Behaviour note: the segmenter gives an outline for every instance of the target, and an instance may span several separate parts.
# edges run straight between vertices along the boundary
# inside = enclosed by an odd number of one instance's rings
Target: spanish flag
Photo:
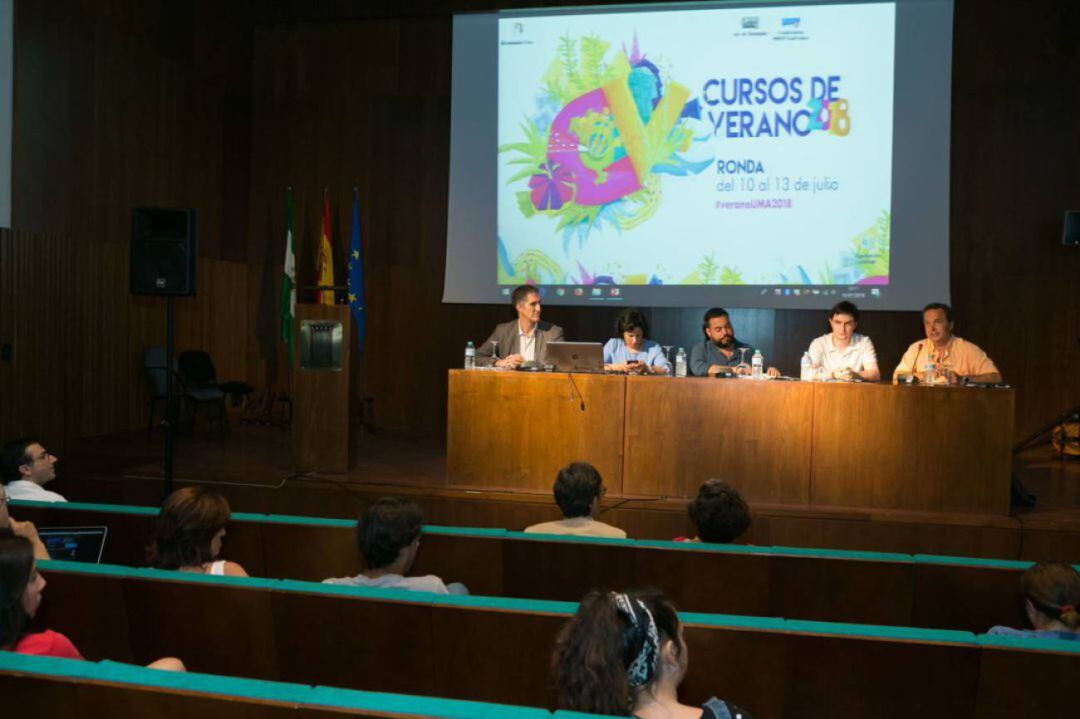
[[[317,285],[321,287],[332,287],[334,283],[334,275],[332,249],[330,243],[331,230],[328,194],[324,191],[324,207],[321,237],[319,245],[317,268]],[[333,289],[317,290],[317,303],[331,305],[335,304],[335,294]]]

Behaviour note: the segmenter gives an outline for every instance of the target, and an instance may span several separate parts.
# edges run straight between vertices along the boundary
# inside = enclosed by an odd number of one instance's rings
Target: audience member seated
[[[577,613],[562,629],[557,640],[553,660],[553,676],[558,708],[571,711],[645,719],[749,719],[749,713],[714,697],[699,708],[678,703],[677,690],[687,671],[688,655],[679,618],[673,605],[659,592],[604,593],[594,590],[584,598]]]
[[[50,559],[49,553],[38,535],[36,527],[32,522],[15,520],[9,513],[9,500],[4,486],[0,485],[0,534],[8,534],[26,538],[32,544],[35,559]]]
[[[155,568],[223,576],[248,576],[243,567],[234,562],[218,559],[226,532],[225,527],[231,514],[227,499],[201,486],[183,488],[175,491],[167,498],[161,509],[156,526],[154,539],[148,550],[148,562]]]
[[[444,584],[443,580],[433,575],[413,577],[404,576],[410,571],[418,551],[422,530],[422,512],[416,504],[399,498],[387,497],[378,500],[362,512],[358,522],[357,533],[359,549],[364,560],[364,569],[358,576],[326,579],[325,583],[339,585],[408,590],[441,594],[468,594],[467,588],[461,583]]]
[[[1080,576],[1075,569],[1067,564],[1056,562],[1042,562],[1031,567],[1021,577],[1021,589],[1025,610],[1033,629],[1028,630],[997,626],[990,629],[989,634],[1041,638],[1075,640],[1080,639]]]
[[[66,502],[65,498],[60,494],[44,489],[45,484],[55,479],[55,468],[57,457],[45,449],[35,438],[20,438],[6,444],[0,452],[0,462],[2,466],[3,482],[7,488],[7,496],[12,500],[47,502]]]
[[[523,530],[527,533],[552,534],[617,538],[626,538],[626,533],[622,530],[594,519],[599,507],[600,499],[606,491],[598,470],[591,464],[584,462],[574,462],[559,471],[553,487],[555,500],[563,513],[565,519],[532,525]]]
[[[697,496],[688,506],[688,513],[696,529],[696,536],[692,539],[677,537],[675,541],[701,542],[726,544],[734,542],[747,531],[751,523],[751,519],[748,505],[739,492],[718,479],[709,479],[700,486]]]
[[[30,632],[29,627],[40,605],[46,581],[38,571],[31,542],[26,538],[7,534],[0,536],[0,649],[24,654],[74,659],[84,659],[79,651],[66,636],[51,630]],[[178,659],[169,657],[158,660],[148,666],[155,669],[185,671],[183,663]]]

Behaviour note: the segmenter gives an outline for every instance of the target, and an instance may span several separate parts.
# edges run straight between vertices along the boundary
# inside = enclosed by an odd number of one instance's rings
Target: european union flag
[[[348,304],[356,325],[357,338],[359,352],[363,352],[365,337],[365,310],[363,268],[361,249],[358,195],[358,189],[354,187],[354,198],[352,224],[350,239],[348,263]]]

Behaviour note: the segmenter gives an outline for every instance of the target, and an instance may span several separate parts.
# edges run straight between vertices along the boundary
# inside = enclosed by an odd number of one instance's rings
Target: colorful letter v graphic
[[[661,159],[652,155],[675,125],[689,96],[689,89],[675,82],[668,83],[665,93],[653,112],[647,125],[643,124],[628,84],[628,75],[601,86],[626,152],[631,162],[639,182],[644,185],[653,164]]]

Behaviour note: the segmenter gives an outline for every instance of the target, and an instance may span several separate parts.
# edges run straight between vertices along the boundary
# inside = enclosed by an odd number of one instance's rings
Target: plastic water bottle
[[[808,352],[804,352],[800,364],[800,380],[806,382],[813,381],[813,370],[811,357]]]
[[[922,383],[929,385],[934,385],[936,378],[936,366],[934,362],[928,359],[924,366],[923,370]]]
[[[687,377],[687,359],[686,354],[683,348],[679,346],[675,360],[675,377]]]
[[[464,369],[471,370],[475,368],[475,357],[476,351],[472,341],[468,341],[465,348],[464,363]]]
[[[756,380],[763,379],[763,356],[759,349],[755,351],[752,357],[752,378]]]

